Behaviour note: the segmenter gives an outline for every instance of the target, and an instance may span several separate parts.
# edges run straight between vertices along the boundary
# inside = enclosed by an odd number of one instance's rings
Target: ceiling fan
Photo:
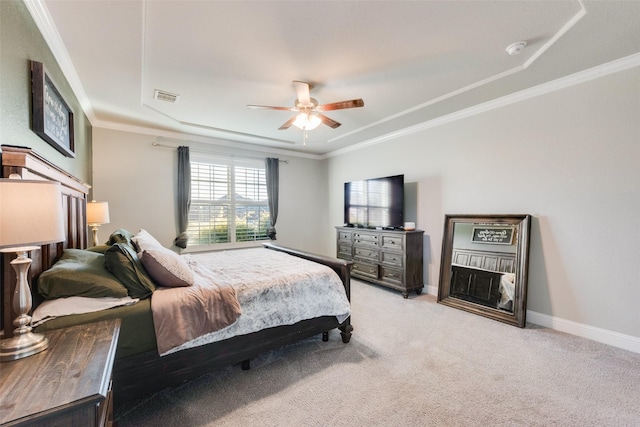
[[[291,111],[300,112],[288,120],[278,129],[283,130],[290,128],[293,125],[304,131],[315,129],[321,123],[335,129],[342,124],[322,114],[324,112],[343,109],[363,107],[364,103],[362,99],[356,99],[320,105],[316,99],[310,97],[310,89],[313,87],[308,83],[300,81],[292,81],[297,97],[294,103],[294,107],[286,107],[255,105],[247,105],[247,107],[254,109],[267,109]]]

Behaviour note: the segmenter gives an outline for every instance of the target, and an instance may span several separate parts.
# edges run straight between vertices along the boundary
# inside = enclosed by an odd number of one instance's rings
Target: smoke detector
[[[513,43],[509,45],[506,49],[506,50],[508,54],[513,56],[519,54],[526,46],[528,44],[524,41],[518,41],[520,42]]]

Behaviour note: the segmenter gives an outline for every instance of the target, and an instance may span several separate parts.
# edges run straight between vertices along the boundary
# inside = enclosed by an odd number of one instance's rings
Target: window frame
[[[247,241],[237,241],[237,236],[236,232],[238,227],[237,216],[236,212],[239,206],[259,206],[267,211],[270,218],[269,205],[266,193],[266,167],[264,161],[257,159],[225,156],[199,153],[191,156],[190,160],[192,173],[191,178],[191,190],[190,202],[193,207],[193,177],[194,163],[199,163],[220,165],[224,165],[228,167],[228,194],[231,196],[229,201],[228,230],[229,242],[197,244],[190,243],[184,252],[194,252],[262,246],[262,242],[270,240],[266,233],[266,228],[264,237]],[[259,186],[264,186],[264,200],[253,200],[249,203],[245,203],[239,202],[235,196],[237,195],[237,179],[236,168],[242,168],[257,169],[261,171],[261,176],[264,180],[258,178]],[[258,196],[263,194],[258,188]],[[189,217],[191,223],[191,209],[190,207]],[[270,225],[268,218],[266,227]]]

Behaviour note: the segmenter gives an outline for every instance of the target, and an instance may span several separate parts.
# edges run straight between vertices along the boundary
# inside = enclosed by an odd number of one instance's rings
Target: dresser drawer
[[[352,252],[352,248],[354,248],[349,244],[345,244],[339,243],[338,246],[338,254],[337,254],[339,258],[351,259],[352,255],[353,256]]]
[[[389,268],[382,266],[381,269],[381,277],[382,281],[396,285],[403,285],[403,274],[402,270],[397,269]]]
[[[400,251],[404,250],[405,245],[404,242],[404,235],[383,235],[382,238],[381,247],[385,249],[397,250]]]
[[[380,241],[378,234],[363,233],[359,232],[355,232],[353,235],[353,241],[354,245],[371,246],[379,247]]]
[[[403,261],[404,257],[401,253],[391,252],[381,251],[381,263],[400,268],[404,267],[403,266]]]
[[[352,239],[352,235],[353,233],[349,231],[339,231],[338,234],[338,241],[341,242],[348,242],[350,243]]]
[[[376,249],[369,248],[363,247],[355,247],[354,250],[354,257],[359,258],[364,258],[370,260],[374,262],[378,262],[379,258],[379,251]]]
[[[371,278],[376,279],[378,278],[378,266],[361,262],[356,261],[353,266],[352,270],[352,274],[364,276]]]

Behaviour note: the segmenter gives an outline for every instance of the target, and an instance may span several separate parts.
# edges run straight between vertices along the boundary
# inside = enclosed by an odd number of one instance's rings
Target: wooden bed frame
[[[177,352],[161,357],[154,351],[116,359],[113,371],[114,400],[116,405],[144,397],[164,388],[178,385],[225,366],[240,363],[243,369],[248,369],[250,359],[275,348],[318,334],[326,341],[330,330],[340,328],[343,343],[348,343],[353,329],[349,318],[339,325],[335,317],[326,316],[299,322],[295,324],[272,328]],[[43,271],[51,267],[66,248],[87,248],[86,200],[90,186],[70,175],[27,148],[2,146],[2,168],[3,178],[16,173],[25,179],[37,179],[58,181],[62,183],[64,204],[67,218],[66,228],[67,239],[63,242],[42,246],[41,251],[31,251],[32,264],[29,273],[29,282],[33,284],[33,279]],[[17,316],[12,308],[12,297],[16,282],[15,273],[10,266],[11,254],[2,254],[0,275],[2,279],[2,328],[5,338],[12,336],[12,321]],[[351,262],[321,256],[265,242],[266,249],[279,251],[329,266],[338,274],[350,300],[350,280]],[[34,308],[42,301],[39,295],[32,290]]]

